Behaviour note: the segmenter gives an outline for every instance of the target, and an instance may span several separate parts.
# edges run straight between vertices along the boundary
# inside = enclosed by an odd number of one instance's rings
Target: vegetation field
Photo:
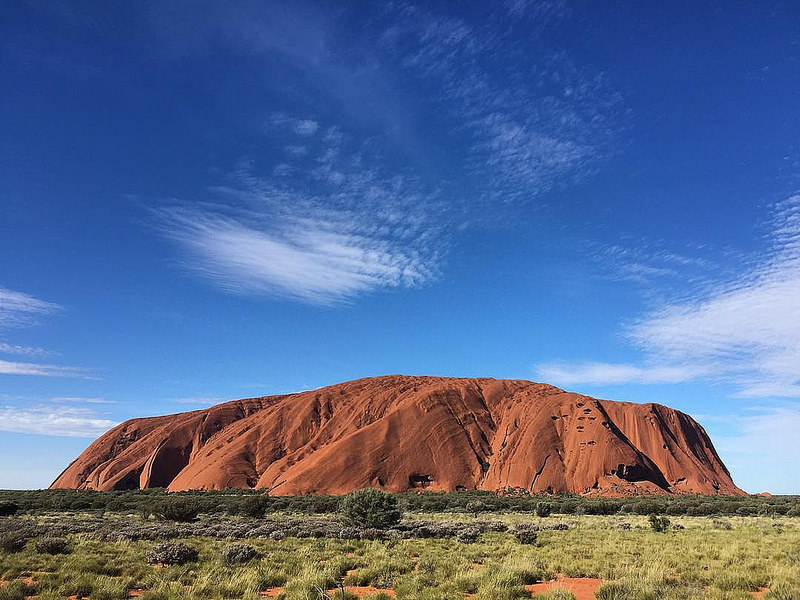
[[[0,495],[0,572],[0,600],[20,600],[24,598],[167,599],[277,598],[311,600],[346,597],[432,599],[590,598],[605,600],[709,598],[716,599],[800,599],[800,517],[788,516],[795,499],[746,499],[737,501],[760,507],[757,515],[642,515],[618,510],[612,515],[557,513],[558,501],[537,499],[530,510],[484,510],[474,497],[468,511],[451,507],[433,512],[412,509],[391,497],[387,521],[368,521],[375,503],[347,512],[267,511],[270,501],[237,494],[240,509],[196,514],[192,497],[174,498],[150,493],[136,510],[49,508],[24,503],[20,496]],[[789,510],[772,511],[769,507],[789,503]]]

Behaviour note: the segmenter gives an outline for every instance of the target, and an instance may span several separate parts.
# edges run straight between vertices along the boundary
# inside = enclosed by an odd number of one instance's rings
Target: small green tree
[[[552,503],[544,502],[538,502],[535,507],[535,514],[540,517],[548,517],[552,513],[553,509]]]
[[[190,522],[197,518],[201,508],[198,502],[192,498],[186,497],[176,496],[163,499],[153,507],[153,514],[163,519],[181,522]]]
[[[477,518],[479,514],[487,509],[485,504],[479,500],[473,500],[466,503],[465,510],[476,518]]]
[[[268,497],[260,496],[248,496],[242,501],[239,507],[240,513],[246,516],[254,518],[263,518],[268,506]]]
[[[399,507],[397,500],[393,495],[376,489],[368,488],[349,493],[340,500],[339,511],[343,519],[348,525],[365,528],[387,529],[399,523],[402,517],[402,512]]]
[[[649,519],[650,525],[653,531],[661,533],[665,532],[669,529],[670,521],[667,517],[659,516],[655,514],[650,514]]]
[[[0,516],[9,516],[13,515],[17,513],[19,509],[18,505],[14,502],[10,501],[0,501]]]

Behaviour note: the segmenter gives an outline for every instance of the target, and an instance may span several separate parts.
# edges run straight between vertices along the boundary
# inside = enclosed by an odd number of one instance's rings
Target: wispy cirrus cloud
[[[686,365],[682,366],[666,365],[643,366],[620,363],[590,362],[574,364],[562,362],[552,362],[539,364],[535,369],[538,380],[554,383],[564,386],[570,386],[583,384],[598,385],[610,385],[628,383],[633,383],[647,385],[681,383],[705,375],[709,375],[709,368],[695,365]]]
[[[540,372],[570,383],[634,383],[677,382],[703,378],[730,383],[738,387],[741,397],[800,397],[800,196],[793,196],[776,205],[765,251],[754,257],[739,276],[726,281],[704,284],[694,295],[665,305],[626,327],[626,337],[641,350],[647,361],[644,365],[594,363],[569,365],[539,365]]]
[[[60,311],[61,307],[57,304],[39,299],[25,293],[4,288],[0,288],[0,332],[13,327],[27,326],[35,323],[38,317]],[[88,372],[84,369],[72,367],[23,361],[12,361],[0,359],[0,375],[18,375],[56,377],[88,377]],[[51,353],[46,350],[36,347],[23,346],[0,341],[0,354],[19,355],[30,357],[43,356]]]
[[[10,361],[0,360],[0,374],[13,375],[24,375],[54,377],[87,377],[88,374],[86,370],[78,368],[47,364]]]
[[[563,19],[568,13],[562,2],[511,2],[504,8],[500,7],[480,22],[472,22],[432,12],[413,4],[399,4],[387,15],[391,22],[380,39],[390,53],[398,57],[402,66],[432,86],[439,109],[448,115],[453,135],[465,136],[468,141],[463,159],[466,170],[482,183],[488,199],[505,204],[529,200],[553,188],[583,178],[611,151],[617,128],[619,95],[610,88],[602,74],[580,67],[542,32],[545,25]],[[525,46],[514,34],[516,26],[530,28],[533,21],[536,30],[525,36]]]
[[[10,406],[0,407],[0,431],[66,437],[94,438],[116,425],[115,421],[108,419],[89,408],[42,405],[30,407],[18,407]]]
[[[214,205],[178,204],[157,209],[158,227],[161,233],[178,244],[185,253],[184,267],[229,291],[282,297],[319,305],[330,305],[347,301],[360,294],[388,288],[414,287],[428,281],[436,274],[440,237],[432,214],[436,209],[435,194],[410,177],[386,176],[359,151],[347,149],[348,139],[338,128],[327,128],[313,155],[292,156],[289,161],[277,166],[270,177],[256,177],[247,166],[232,175],[230,185],[215,189],[222,203]],[[299,119],[288,124],[296,132]]]
[[[73,396],[54,396],[49,399],[53,402],[65,403],[86,404],[92,405],[97,404],[115,404],[117,401],[99,397]]]
[[[586,177],[611,151],[617,128],[619,98],[601,73],[578,65],[559,44],[559,37],[545,34],[548,26],[564,19],[568,12],[562,1],[515,1],[487,8],[485,16],[459,18],[445,8],[434,9],[407,2],[392,3],[355,15],[360,25],[354,33],[349,17],[318,8],[279,11],[272,19],[271,11],[253,3],[232,15],[200,20],[192,35],[179,41],[183,51],[196,51],[215,40],[261,61],[281,57],[282,81],[292,81],[297,102],[291,109],[277,107],[256,129],[266,128],[271,165],[241,169],[210,206],[185,203],[159,209],[160,230],[184,251],[183,266],[229,291],[275,296],[320,305],[337,304],[380,289],[415,287],[436,277],[448,239],[442,234],[457,226],[500,218],[504,208],[526,204],[552,189]],[[154,11],[157,32],[175,15]],[[307,36],[314,44],[296,43]],[[282,29],[297,32],[288,38]]]
[[[23,346],[1,342],[0,342],[0,354],[6,354],[30,356],[44,356],[52,353],[40,347]]]
[[[36,317],[52,313],[62,309],[57,304],[39,299],[25,293],[4,288],[0,288],[0,328],[30,324]]]

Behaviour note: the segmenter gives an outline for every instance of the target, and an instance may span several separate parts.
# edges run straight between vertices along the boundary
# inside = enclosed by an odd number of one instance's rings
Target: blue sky
[[[19,2],[5,8],[0,30],[0,119],[0,488],[45,487],[98,433],[126,418],[194,409],[232,398],[296,391],[365,376],[396,373],[533,379],[604,398],[659,402],[687,411],[705,424],[738,484],[749,491],[800,493],[800,9],[795,2],[734,3],[510,2],[484,3],[216,3],[163,1],[149,3]]]

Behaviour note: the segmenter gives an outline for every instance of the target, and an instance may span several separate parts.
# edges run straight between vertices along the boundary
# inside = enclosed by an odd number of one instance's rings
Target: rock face
[[[743,494],[733,482],[703,428],[688,415],[657,404],[637,404],[599,400],[536,383],[514,380],[390,376],[358,380],[303,393],[233,401],[204,410],[159,417],[135,419],[122,423],[99,438],[61,474],[51,487],[109,490],[161,487],[177,490],[253,487],[270,489],[272,494],[343,493],[366,486],[397,492],[416,488],[445,491],[465,489],[499,490],[518,487],[533,492],[570,492],[595,495],[672,494]]]

